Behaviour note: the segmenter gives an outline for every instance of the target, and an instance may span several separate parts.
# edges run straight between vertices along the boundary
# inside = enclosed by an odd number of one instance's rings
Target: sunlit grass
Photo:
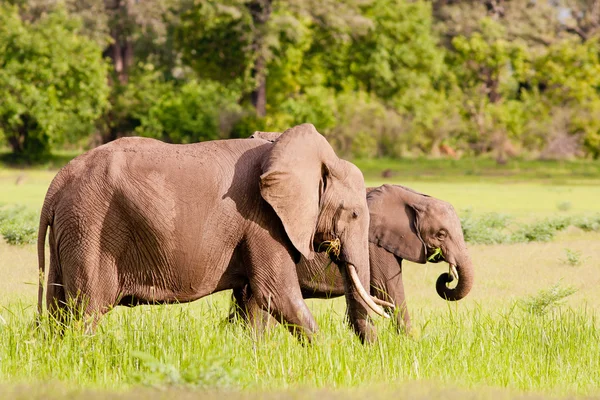
[[[482,385],[555,393],[595,393],[600,386],[600,328],[596,314],[588,309],[564,309],[551,314],[538,316],[513,307],[485,311],[475,305],[469,307],[455,304],[443,309],[416,312],[418,334],[413,337],[398,336],[388,324],[379,323],[379,342],[372,346],[362,346],[343,322],[343,305],[340,301],[332,302],[316,316],[322,329],[312,345],[302,346],[282,327],[277,327],[258,339],[241,326],[226,323],[227,296],[219,297],[189,306],[154,306],[114,312],[107,316],[94,336],[87,336],[75,328],[67,330],[62,337],[50,337],[45,323],[37,332],[32,326],[32,313],[26,305],[12,305],[0,332],[0,372],[5,381],[59,381],[67,385],[106,388],[121,388],[141,384],[159,387],[180,387],[239,389],[284,389],[302,386],[317,388],[348,388],[371,384],[398,383],[424,379],[470,388]]]

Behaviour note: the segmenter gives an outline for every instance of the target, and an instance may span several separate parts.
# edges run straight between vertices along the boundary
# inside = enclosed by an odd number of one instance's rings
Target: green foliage
[[[107,66],[101,56],[101,49],[97,44],[78,34],[80,24],[74,19],[68,17],[63,10],[44,15],[38,20],[32,23],[21,20],[17,8],[1,4],[0,9],[0,93],[0,138],[4,137],[18,156],[34,160],[46,155],[55,144],[75,141],[92,133],[97,120],[107,106],[108,85],[106,80]]]
[[[541,316],[546,314],[550,311],[565,303],[562,301],[567,297],[577,292],[577,290],[573,287],[561,287],[560,284],[556,284],[548,289],[542,289],[535,295],[530,296],[524,299],[519,302],[520,307],[527,312],[537,316]]]
[[[0,206],[0,233],[9,244],[14,245],[32,244],[36,242],[39,222],[39,217],[36,213],[29,211],[24,207],[15,206],[11,207],[3,206],[5,207]]]
[[[203,2],[195,2],[193,6],[183,12],[181,18],[181,22],[177,27],[175,33],[176,46],[181,50],[183,61],[197,71],[201,79],[210,79],[228,82],[233,81],[244,82],[249,78],[253,55],[251,46],[254,33],[252,29],[252,20],[249,9],[245,7],[244,1],[236,0],[228,2],[209,1]]]
[[[572,266],[578,266],[582,264],[583,262],[582,255],[581,251],[577,251],[566,248],[565,249],[565,258],[560,260],[563,263]]]
[[[508,241],[508,237],[504,230],[510,222],[510,217],[504,214],[492,213],[487,213],[478,217],[474,216],[472,209],[468,209],[461,212],[460,219],[465,241],[476,244],[494,244],[505,243]]]
[[[161,87],[162,91],[144,115],[139,115],[141,123],[136,129],[136,133],[144,136],[155,137],[173,143],[186,143],[217,139],[227,136],[227,123],[231,124],[236,117],[241,111],[236,101],[237,93],[226,88],[218,83],[210,81],[188,81],[178,86],[169,81]]]
[[[596,231],[600,230],[600,216],[581,216],[548,218],[531,222],[527,224],[519,224],[514,228],[513,220],[510,216],[496,213],[486,213],[478,216],[474,215],[472,208],[459,213],[465,241],[476,244],[491,244],[514,243],[541,242],[547,242],[553,240],[557,232],[564,230],[569,226],[574,226],[587,231]]]
[[[313,0],[275,1],[240,0],[119,2],[114,5],[98,0],[52,2],[12,0],[0,8],[0,97],[0,138],[22,157],[39,158],[56,146],[96,144],[136,133],[178,143],[233,137],[247,137],[254,129],[283,130],[296,123],[313,122],[343,156],[400,158],[409,155],[439,155],[441,151],[463,155],[493,155],[500,164],[521,153],[546,159],[600,156],[600,43],[595,26],[584,21],[595,12],[590,2],[571,2],[572,13],[563,17],[551,0],[502,2],[502,7],[489,7],[482,2],[434,2],[399,0]],[[264,114],[257,100],[264,80],[266,89]],[[100,56],[106,55],[112,69]]]

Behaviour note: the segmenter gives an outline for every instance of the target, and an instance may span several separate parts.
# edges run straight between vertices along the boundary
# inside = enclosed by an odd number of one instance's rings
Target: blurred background
[[[515,158],[536,159],[598,158],[600,149],[600,0],[487,0],[481,1],[329,0],[0,0],[0,143],[3,159],[12,162],[40,162],[64,150],[76,153],[123,136],[140,135],[175,143],[248,136],[255,130],[283,130],[298,123],[311,122],[324,134],[342,156],[356,158],[402,158],[419,156],[457,158],[483,155],[502,165]]]

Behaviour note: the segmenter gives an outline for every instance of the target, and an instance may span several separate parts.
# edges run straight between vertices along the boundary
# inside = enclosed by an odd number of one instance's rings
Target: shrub
[[[577,251],[566,248],[565,249],[566,256],[564,259],[560,259],[560,261],[564,264],[566,264],[572,266],[578,266],[582,264],[583,262],[582,255],[581,251]]]
[[[541,290],[535,295],[530,296],[524,299],[519,302],[520,307],[527,312],[536,315],[543,315],[564,303],[562,300],[578,291],[573,287],[561,287],[558,283],[550,288]]]
[[[36,161],[48,154],[53,144],[73,141],[90,135],[95,128],[95,122],[108,105],[107,63],[102,57],[102,50],[96,43],[79,34],[80,23],[59,10],[44,15],[34,22],[23,21],[19,15],[17,7],[6,6],[5,2],[0,7],[0,93],[0,137],[4,136],[16,156],[31,161]]]
[[[476,244],[494,244],[507,243],[509,238],[507,233],[503,232],[512,219],[507,215],[495,213],[487,213],[477,217],[473,215],[472,209],[466,209],[460,218],[465,241]]]
[[[38,222],[38,214],[27,210],[24,207],[16,206],[10,208],[0,207],[0,233],[9,244],[16,245],[30,244],[35,243],[37,238]]]

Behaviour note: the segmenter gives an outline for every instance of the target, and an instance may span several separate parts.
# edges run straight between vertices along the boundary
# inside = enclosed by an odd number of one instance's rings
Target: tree
[[[583,43],[584,42],[600,35],[600,0],[563,0],[563,5],[565,13],[567,17],[565,23],[567,31],[577,35]]]
[[[52,145],[69,139],[74,140],[88,135],[93,131],[95,122],[108,105],[107,98],[109,89],[106,80],[107,66],[101,56],[101,50],[97,44],[78,33],[80,24],[77,20],[69,18],[64,12],[59,11],[44,15],[34,22],[23,21],[20,17],[17,7],[2,5],[0,9],[0,101],[0,130],[16,155],[34,160],[39,158],[49,151]]]
[[[299,27],[305,27],[309,24],[322,27],[330,28],[338,33],[345,34],[368,20],[360,14],[360,8],[366,1],[356,0],[341,2],[333,0],[221,0],[195,1],[191,7],[182,13],[180,26],[178,27],[176,40],[185,64],[192,66],[200,78],[217,80],[226,85],[238,85],[247,95],[259,118],[265,116],[267,111],[267,82],[271,67],[286,53],[281,51],[289,42],[294,43],[302,38],[293,29]]]

